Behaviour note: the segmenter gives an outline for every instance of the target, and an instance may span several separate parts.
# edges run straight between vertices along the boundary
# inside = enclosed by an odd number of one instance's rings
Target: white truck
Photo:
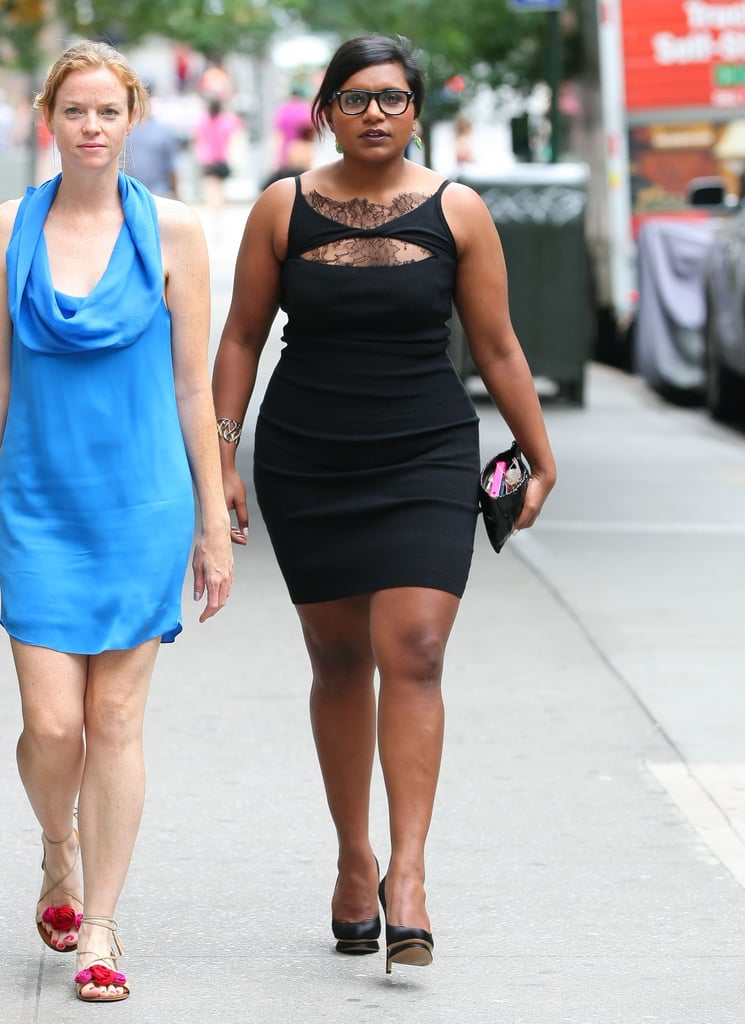
[[[588,216],[588,239],[591,247],[598,306],[606,309],[609,330],[622,331],[633,316],[638,296],[637,241],[641,225],[649,218],[701,219],[723,211],[721,184],[732,203],[738,202],[745,165],[745,30],[745,1],[731,0],[597,0],[597,26],[602,134],[594,139],[600,146],[586,156],[593,170]]]

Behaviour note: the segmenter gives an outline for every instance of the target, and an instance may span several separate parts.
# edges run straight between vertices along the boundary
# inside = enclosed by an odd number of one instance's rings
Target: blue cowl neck
[[[68,304],[59,305],[52,283],[43,231],[46,216],[59,188],[61,174],[37,188],[29,188],[19,208],[6,258],[7,262],[10,312],[17,336],[22,344],[37,351],[60,354],[129,346],[136,341],[151,322],[163,294],[163,273],[157,217],[153,198],[141,183],[119,172],[119,188],[124,216],[122,230],[130,233],[134,246],[116,243],[106,270],[89,295],[75,300],[75,308],[71,311]]]

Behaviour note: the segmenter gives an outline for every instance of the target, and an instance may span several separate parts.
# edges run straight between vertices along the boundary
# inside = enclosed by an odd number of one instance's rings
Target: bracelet
[[[220,437],[227,442],[238,445],[241,435],[242,427],[243,423],[231,418],[217,418],[217,432]]]

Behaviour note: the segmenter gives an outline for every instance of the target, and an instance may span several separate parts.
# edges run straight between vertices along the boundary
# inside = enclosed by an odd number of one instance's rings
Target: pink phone
[[[491,497],[495,497],[499,496],[501,490],[503,478],[507,467],[505,461],[500,461],[496,463],[489,490],[489,494]]]

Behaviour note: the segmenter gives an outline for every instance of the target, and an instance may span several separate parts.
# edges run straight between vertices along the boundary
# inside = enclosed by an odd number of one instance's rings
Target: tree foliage
[[[27,71],[35,70],[38,59],[38,38],[45,19],[41,0],[0,0],[0,62]]]
[[[237,51],[248,52],[260,51],[274,32],[273,8],[263,4],[252,5],[244,0],[94,0],[57,0],[58,14],[72,32],[94,38],[105,38],[118,46],[132,45],[153,32],[181,42],[204,54],[218,56]]]
[[[467,90],[484,81],[494,86],[507,83],[526,92],[532,84],[546,77],[549,14],[538,12],[517,13],[506,0],[377,0],[374,4],[367,0],[55,0],[56,16],[71,34],[107,39],[119,46],[133,45],[153,32],[186,44],[202,54],[218,57],[230,52],[261,53],[291,18],[303,23],[309,30],[331,33],[340,39],[371,31],[408,36],[422,52],[433,95],[453,76],[461,76]],[[0,0],[0,35],[22,66],[33,68],[38,34],[44,19],[45,5],[39,0]],[[560,19],[563,27],[563,66],[570,75],[582,60],[580,32],[583,5],[593,0],[566,0],[567,6]]]
[[[377,0],[373,5],[367,0],[296,0],[298,12],[311,29],[335,32],[343,37],[371,31],[392,35],[401,34],[412,40],[423,52],[431,86],[436,90],[455,75],[462,76],[467,87],[486,82],[494,87],[506,83],[524,92],[547,75],[550,14],[536,11],[517,12],[510,5],[509,0],[434,0]],[[568,0],[566,10],[560,15],[563,45],[562,62],[567,74],[573,74],[581,61],[581,38],[578,29],[584,0]]]

